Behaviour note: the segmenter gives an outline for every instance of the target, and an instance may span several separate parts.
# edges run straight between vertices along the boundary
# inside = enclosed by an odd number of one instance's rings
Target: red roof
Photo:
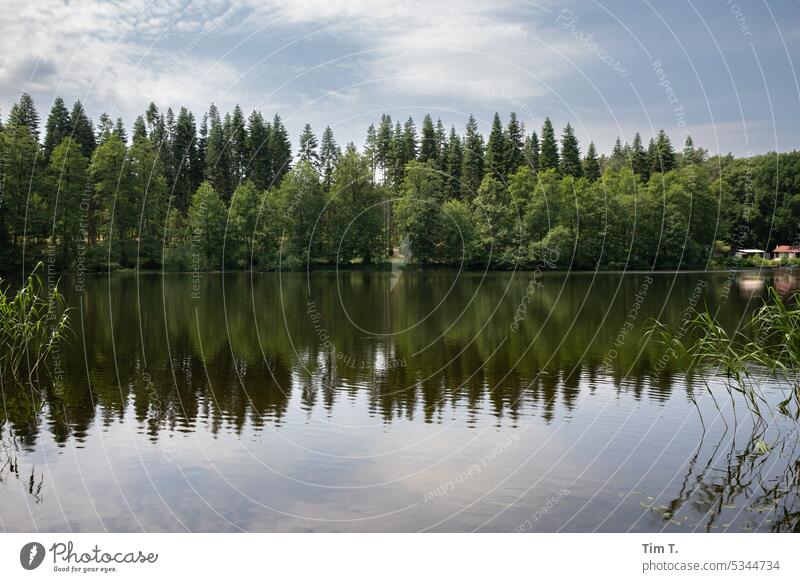
[[[774,252],[779,253],[783,252],[784,253],[800,253],[800,246],[783,245],[779,245],[775,247]]]

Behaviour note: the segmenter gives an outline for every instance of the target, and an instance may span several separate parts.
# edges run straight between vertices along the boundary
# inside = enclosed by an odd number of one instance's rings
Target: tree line
[[[60,270],[97,270],[133,268],[174,270],[269,269],[356,263],[382,263],[398,249],[412,264],[499,268],[703,268],[735,248],[797,244],[800,221],[800,154],[795,152],[739,158],[709,155],[688,137],[678,152],[663,129],[646,144],[638,132],[629,145],[618,140],[609,155],[599,155],[593,142],[583,152],[570,123],[558,135],[548,117],[538,131],[528,131],[513,112],[505,124],[496,113],[486,140],[471,115],[462,134],[426,114],[418,131],[411,116],[403,123],[384,115],[367,129],[364,147],[339,146],[329,126],[318,137],[306,123],[295,151],[280,115],[269,120],[256,110],[246,116],[239,106],[223,116],[213,104],[198,123],[189,109],[162,111],[152,103],[128,131],[122,119],[101,115],[95,126],[79,100],[70,108],[57,97],[42,128],[32,97],[24,93],[0,125],[0,260],[5,271],[44,260]]]

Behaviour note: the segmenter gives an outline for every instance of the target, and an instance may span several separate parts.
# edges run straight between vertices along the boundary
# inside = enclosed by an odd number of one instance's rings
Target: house
[[[762,250],[758,249],[740,249],[734,252],[735,257],[744,258],[754,256],[764,257],[766,253]]]
[[[787,260],[790,259],[800,258],[800,246],[784,245],[779,245],[775,247],[772,253],[772,257],[775,259]]]

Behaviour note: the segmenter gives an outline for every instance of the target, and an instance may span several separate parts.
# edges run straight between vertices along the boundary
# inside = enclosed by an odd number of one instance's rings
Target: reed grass
[[[69,332],[69,309],[65,308],[63,297],[56,284],[49,290],[40,276],[44,265],[40,262],[36,266],[22,288],[13,293],[5,282],[0,279],[0,376],[6,380],[12,379],[19,382],[30,381],[37,372],[42,364]]]
[[[744,326],[731,333],[719,325],[708,306],[692,318],[680,333],[660,322],[653,322],[648,331],[648,337],[655,336],[677,360],[687,365],[687,369],[700,370],[710,367],[714,368],[726,378],[726,388],[743,396],[750,411],[763,421],[770,411],[760,389],[757,379],[769,375],[787,386],[784,399],[776,405],[777,411],[796,420],[800,419],[800,292],[784,298],[771,286],[763,305],[756,310]],[[712,398],[714,394],[709,386]]]

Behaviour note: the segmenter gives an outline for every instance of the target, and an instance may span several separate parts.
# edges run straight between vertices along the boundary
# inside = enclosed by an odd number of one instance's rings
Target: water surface
[[[399,274],[342,271],[329,273],[91,276],[82,288],[67,278],[64,284],[73,313],[74,341],[60,350],[38,391],[4,385],[0,424],[0,528],[5,531],[780,531],[798,529],[797,436],[788,422],[776,417],[758,438],[771,446],[768,452],[756,451],[752,425],[741,402],[731,402],[717,377],[685,377],[657,342],[647,342],[642,333],[652,317],[679,328],[694,307],[710,306],[731,330],[759,303],[768,282],[786,290],[798,287],[797,275],[782,273],[498,273],[410,272]],[[769,401],[782,399],[782,387],[766,379],[760,385]],[[709,397],[706,382],[717,390],[721,413]]]

